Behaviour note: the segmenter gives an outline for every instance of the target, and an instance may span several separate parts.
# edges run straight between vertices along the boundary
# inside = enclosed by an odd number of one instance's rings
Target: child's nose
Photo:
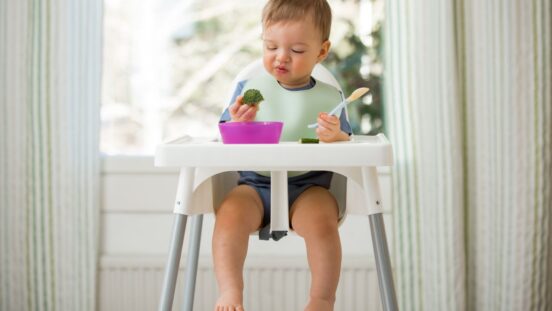
[[[281,63],[284,63],[288,61],[289,59],[289,53],[285,51],[281,51],[277,56],[277,61]]]

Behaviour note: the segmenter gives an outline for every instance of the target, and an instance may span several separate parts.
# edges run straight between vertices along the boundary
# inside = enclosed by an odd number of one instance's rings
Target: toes
[[[224,306],[218,305],[215,307],[215,311],[244,311],[244,310],[243,306],[239,305],[226,305]]]

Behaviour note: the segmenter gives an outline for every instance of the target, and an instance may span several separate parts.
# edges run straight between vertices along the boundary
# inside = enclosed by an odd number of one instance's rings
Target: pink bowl
[[[260,122],[255,121],[251,122],[231,122],[219,123],[219,129],[221,134],[222,140],[224,144],[278,144],[280,138],[283,126],[283,122]]]

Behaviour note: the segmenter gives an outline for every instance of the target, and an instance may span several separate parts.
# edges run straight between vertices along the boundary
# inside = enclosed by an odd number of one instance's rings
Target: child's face
[[[283,21],[271,24],[263,30],[263,61],[265,69],[280,82],[281,85],[287,88],[298,88],[309,84],[311,72],[316,64],[321,61],[327,56],[330,45],[329,41],[322,42],[320,31],[314,26],[309,17],[304,20],[298,21]]]

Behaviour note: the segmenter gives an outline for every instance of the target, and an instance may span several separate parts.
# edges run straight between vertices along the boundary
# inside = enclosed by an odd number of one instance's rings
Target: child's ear
[[[331,46],[331,42],[328,40],[327,40],[322,43],[322,44],[320,52],[318,56],[318,62],[321,62],[327,57]]]

